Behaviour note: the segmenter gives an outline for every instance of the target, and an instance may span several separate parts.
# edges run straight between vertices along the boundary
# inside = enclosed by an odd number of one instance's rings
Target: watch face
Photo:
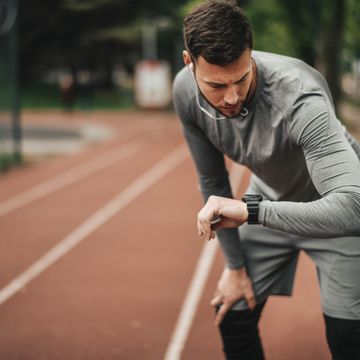
[[[257,201],[259,202],[263,200],[263,197],[261,195],[257,194],[245,194],[243,198],[242,197],[242,201],[246,202],[251,201]]]

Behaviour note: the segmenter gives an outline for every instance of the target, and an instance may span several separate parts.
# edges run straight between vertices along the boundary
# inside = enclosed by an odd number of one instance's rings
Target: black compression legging
[[[220,330],[223,346],[223,350],[227,360],[237,360],[241,359],[252,360],[263,360],[264,358],[261,342],[258,329],[258,324],[262,310],[266,302],[258,304],[253,311],[247,310],[242,311],[232,310],[228,311],[220,325]]]
[[[257,305],[254,311],[247,310],[241,311],[232,310],[227,313],[220,325],[220,332],[222,340],[224,352],[227,360],[264,360],[264,356],[258,329],[258,324],[265,302]],[[360,320],[347,320],[334,318],[324,315],[326,327],[326,331],[327,339],[333,360],[360,360]]]
[[[360,360],[360,320],[354,320],[340,319],[331,317],[324,315],[326,327],[326,334],[329,347],[332,354],[332,360]]]

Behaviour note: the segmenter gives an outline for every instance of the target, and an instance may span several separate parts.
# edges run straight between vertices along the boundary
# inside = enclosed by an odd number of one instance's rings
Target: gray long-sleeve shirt
[[[252,171],[250,186],[251,192],[261,194],[265,199],[260,205],[259,220],[264,226],[303,236],[317,238],[328,238],[344,236],[360,236],[360,146],[339,122],[334,112],[330,93],[325,80],[317,71],[299,60],[275,54],[253,51],[252,55],[257,67],[258,77],[256,92],[250,104],[246,105],[249,114],[216,121],[201,111],[195,99],[198,92],[200,105],[216,116],[216,111],[199,93],[193,76],[187,67],[180,71],[174,82],[174,104],[183,126],[184,133],[195,163],[203,196],[205,200],[211,195],[230,197],[232,196],[224,161],[224,153],[236,162],[248,166]],[[237,229],[225,229],[217,232],[229,268],[240,268],[244,263]]]

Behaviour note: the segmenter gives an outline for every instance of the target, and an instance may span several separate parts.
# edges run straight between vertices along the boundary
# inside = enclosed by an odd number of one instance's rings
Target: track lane
[[[201,248],[201,242],[193,243],[195,230],[189,205],[194,209],[199,205],[193,200],[200,199],[194,183],[194,177],[180,178],[184,171],[188,172],[191,165],[189,160],[153,187],[123,212],[115,217],[97,231],[54,266],[50,268],[28,287],[25,292],[16,295],[0,309],[0,357],[7,356],[12,350],[17,354],[29,354],[23,358],[116,359],[159,359],[163,355],[189,280]],[[31,349],[26,346],[30,343],[34,345]],[[168,201],[170,193],[172,201]]]
[[[171,120],[174,120],[174,115],[165,115],[161,113],[151,113],[147,114],[131,113],[124,113],[120,115],[116,112],[110,113],[95,112],[90,114],[76,113],[70,116],[65,114],[54,112],[25,112],[23,115],[23,122],[38,125],[50,126],[55,123],[62,127],[73,126],[77,127],[84,123],[92,121],[99,125],[103,125],[114,131],[114,138],[106,140],[105,142],[99,143],[72,154],[54,157],[45,162],[29,164],[22,167],[13,169],[8,173],[3,174],[0,178],[0,201],[4,201],[16,195],[20,192],[28,190],[29,188],[82,164],[113,149],[117,145],[143,135],[153,138],[157,135],[153,132],[158,132],[161,136],[166,129],[172,133],[174,128]]]
[[[156,164],[139,177],[107,203],[89,217],[75,229],[23,272],[13,280],[4,288],[0,290],[0,305],[6,301],[55,263],[69,252],[92,233],[105,224],[117,213],[121,211],[125,208],[150,187],[158,181],[180,163],[184,160],[187,155],[184,144],[173,150]]]
[[[121,161],[117,164],[96,173],[42,198],[29,205],[19,209],[13,213],[0,217],[1,236],[0,241],[0,260],[2,264],[2,270],[0,278],[0,287],[4,286],[61,239],[106,202],[111,199],[123,188],[144,171],[155,163],[166,153],[182,140],[177,127],[173,122],[164,126],[164,130],[160,133],[157,127],[154,133],[147,131],[147,136],[143,139],[146,150],[140,155]],[[40,170],[34,168],[34,172]],[[169,138],[173,132],[174,136]]]
[[[119,162],[127,157],[130,157],[140,152],[140,150],[145,146],[138,140],[130,141],[114,148],[111,152],[106,153],[70,169],[38,184],[24,191],[17,194],[10,198],[0,202],[0,216],[5,215],[46,196],[87,177]]]

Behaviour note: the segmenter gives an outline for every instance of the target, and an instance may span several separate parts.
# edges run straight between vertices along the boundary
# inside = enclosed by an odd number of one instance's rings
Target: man
[[[315,70],[299,60],[274,54],[252,51],[252,34],[248,20],[235,2],[218,0],[203,3],[194,8],[184,19],[184,32],[185,50],[183,54],[186,67],[178,73],[174,83],[174,101],[197,171],[205,203],[198,215],[198,233],[211,240],[216,230],[226,261],[226,267],[220,279],[212,304],[218,309],[215,321],[219,327],[227,359],[264,359],[258,332],[258,322],[267,297],[273,294],[291,295],[293,281],[299,251],[304,250],[317,265],[328,343],[334,359],[360,359],[360,147],[336,118],[329,90],[323,77]],[[252,172],[248,193],[242,201],[233,199],[224,162],[224,154],[239,163],[248,166]]]

